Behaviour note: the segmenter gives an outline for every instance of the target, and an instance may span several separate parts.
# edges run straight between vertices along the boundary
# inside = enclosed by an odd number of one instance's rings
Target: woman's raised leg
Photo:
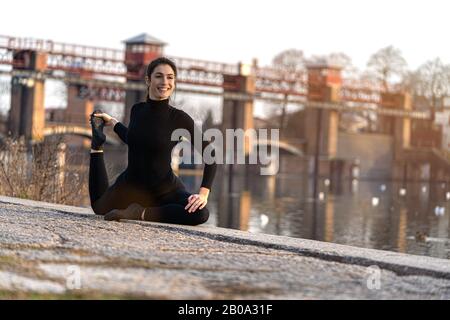
[[[91,152],[90,156],[89,177],[89,194],[90,198],[91,206],[104,194],[108,187],[108,179],[107,172],[105,166],[103,152]]]

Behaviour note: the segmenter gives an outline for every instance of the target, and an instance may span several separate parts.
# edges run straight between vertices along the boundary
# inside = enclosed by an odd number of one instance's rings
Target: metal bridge
[[[308,89],[314,85],[306,71],[293,73],[288,73],[281,70],[253,65],[232,64],[187,58],[167,56],[176,62],[178,68],[177,83],[179,92],[213,96],[226,96],[238,100],[247,100],[251,99],[282,103],[298,104],[307,107],[328,109],[333,108],[343,111],[360,112],[373,112],[383,115],[421,119],[430,119],[430,113],[425,111],[409,110],[399,110],[383,104],[381,97],[383,91],[382,87],[369,83],[358,83],[344,79],[339,93],[341,102],[332,104],[313,103],[307,98],[312,96]],[[124,102],[126,90],[146,90],[142,73],[127,71],[126,51],[122,50],[56,42],[49,40],[4,36],[0,35],[0,65],[9,65],[14,67],[10,70],[0,70],[0,74],[12,76],[25,81],[50,79],[61,80],[68,84],[82,85],[80,95],[87,98],[108,101]],[[226,92],[226,89],[233,89],[233,83],[225,83],[223,75],[237,75],[243,72],[255,76],[255,91],[251,94]],[[45,53],[47,58],[45,71],[25,70],[29,62],[26,53],[21,57],[13,56],[28,51]]]
[[[418,165],[426,161],[433,166],[437,176],[443,176],[442,171],[448,172],[448,161],[444,161],[434,153],[417,151],[411,141],[412,120],[430,123],[433,119],[431,112],[415,109],[407,92],[394,91],[387,92],[378,84],[342,78],[340,67],[323,64],[309,64],[305,71],[291,72],[258,66],[256,60],[250,65],[239,63],[233,64],[187,58],[167,56],[177,64],[177,92],[219,97],[223,99],[222,128],[253,129],[253,104],[255,100],[276,103],[280,105],[294,104],[304,106],[304,135],[292,138],[303,141],[304,150],[286,140],[280,142],[266,141],[255,141],[257,145],[275,145],[291,154],[319,157],[332,161],[336,156],[338,133],[339,113],[376,113],[381,120],[383,133],[393,136],[396,148],[393,163],[400,168],[406,162],[412,163],[417,155],[422,159]],[[145,69],[149,62],[163,54],[164,43],[150,36],[144,34],[125,41],[125,50],[64,43],[37,39],[0,36],[0,74],[12,77],[10,125],[17,135],[24,135],[33,140],[38,140],[47,135],[66,134],[90,137],[87,120],[94,107],[93,101],[112,101],[124,103],[125,113],[124,119],[128,119],[131,106],[144,98],[146,87],[144,83]],[[44,85],[47,78],[62,81],[69,87],[66,114],[70,116],[65,124],[57,126],[51,123],[45,123],[45,112],[43,103]],[[114,144],[119,142],[109,139]]]

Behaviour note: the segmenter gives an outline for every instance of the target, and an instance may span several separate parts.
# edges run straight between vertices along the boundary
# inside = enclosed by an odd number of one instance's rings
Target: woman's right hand
[[[113,126],[119,121],[106,113],[94,113],[93,116],[101,118],[105,121],[105,126]]]

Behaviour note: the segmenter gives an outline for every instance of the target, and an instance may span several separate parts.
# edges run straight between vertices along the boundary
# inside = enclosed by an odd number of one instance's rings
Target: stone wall
[[[393,139],[390,135],[355,133],[348,133],[340,132],[338,138],[338,148],[337,157],[344,159],[359,159],[360,165],[360,178],[377,179],[389,179],[391,176],[391,168],[393,159],[394,145]]]

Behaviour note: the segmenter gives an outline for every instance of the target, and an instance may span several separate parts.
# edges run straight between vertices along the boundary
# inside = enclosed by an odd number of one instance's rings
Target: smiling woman
[[[195,225],[206,222],[209,216],[209,212],[206,206],[210,190],[216,171],[216,163],[205,163],[203,179],[199,192],[195,194],[189,193],[182,182],[173,172],[171,166],[171,151],[179,141],[171,141],[172,133],[178,129],[186,129],[186,139],[199,135],[203,138],[203,133],[194,123],[193,119],[185,112],[170,105],[169,100],[175,88],[177,69],[172,60],[162,57],[151,62],[147,69],[145,80],[148,87],[147,101],[133,105],[128,128],[109,115],[97,110],[91,116],[92,138],[89,180],[89,189],[91,205],[96,214],[105,215],[105,220],[129,219]],[[108,180],[104,163],[102,146],[106,138],[102,131],[104,126],[111,126],[118,135],[128,146],[128,167],[116,180],[112,186],[108,187]],[[201,154],[210,143],[202,139],[203,143],[200,147],[191,139],[191,143]]]
[[[145,79],[149,90],[149,98],[155,100],[159,100],[168,99],[171,95],[174,89],[175,85],[175,75],[173,69],[170,65],[166,64],[161,64],[156,67],[152,73],[147,72],[147,75]]]

